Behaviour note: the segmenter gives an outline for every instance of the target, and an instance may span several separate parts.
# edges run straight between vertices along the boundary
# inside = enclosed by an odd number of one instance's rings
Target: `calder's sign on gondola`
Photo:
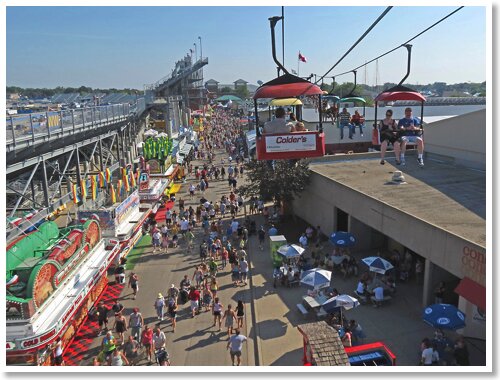
[[[293,134],[281,135],[265,136],[266,146],[266,152],[281,152],[304,151],[314,151],[317,149],[316,140],[316,136],[313,134],[297,134]]]

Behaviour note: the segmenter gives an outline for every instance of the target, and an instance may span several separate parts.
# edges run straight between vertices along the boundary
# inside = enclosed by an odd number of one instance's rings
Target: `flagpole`
[[[300,68],[299,70],[300,64],[300,60],[298,57],[297,68],[297,76],[300,76]],[[300,52],[299,53],[300,55]]]

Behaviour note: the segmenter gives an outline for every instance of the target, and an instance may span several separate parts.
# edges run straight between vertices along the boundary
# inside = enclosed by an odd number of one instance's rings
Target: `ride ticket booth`
[[[300,325],[296,327],[303,336],[303,365],[308,366],[350,366],[349,359],[338,333],[334,328],[330,326],[324,321],[320,321]]]

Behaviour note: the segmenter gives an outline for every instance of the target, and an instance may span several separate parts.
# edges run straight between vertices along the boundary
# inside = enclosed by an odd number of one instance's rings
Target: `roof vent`
[[[392,183],[397,184],[406,184],[404,175],[403,174],[401,171],[395,171],[393,174],[392,179]]]

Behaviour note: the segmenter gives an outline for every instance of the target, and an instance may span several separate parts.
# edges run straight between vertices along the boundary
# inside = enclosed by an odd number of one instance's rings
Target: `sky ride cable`
[[[417,34],[407,41],[369,61],[368,61],[361,65],[351,70],[343,72],[344,73],[337,74],[334,76],[339,76],[347,74],[352,73],[353,70],[357,70],[375,61],[380,58],[384,57],[384,56],[389,54],[400,48],[404,47],[407,44],[423,34],[437,25],[463,8],[465,6],[461,6],[441,19],[422,31]]]
[[[317,80],[316,79],[314,84],[317,84],[319,82],[327,75],[346,57],[370,32],[385,16],[393,7],[389,5],[382,13],[372,24],[363,34],[344,54],[327,72],[318,79]]]

